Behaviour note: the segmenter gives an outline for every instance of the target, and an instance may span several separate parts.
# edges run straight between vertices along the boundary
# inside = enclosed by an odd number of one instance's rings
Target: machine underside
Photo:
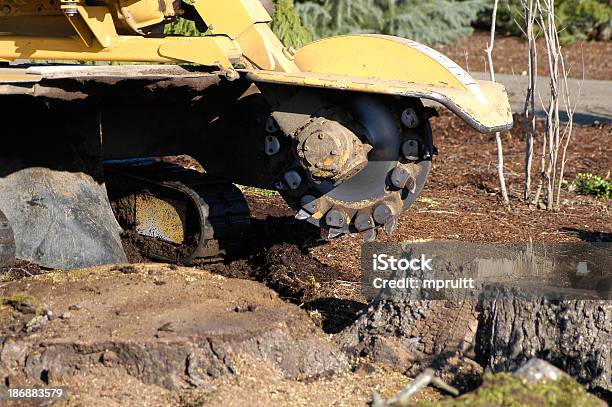
[[[362,233],[367,241],[374,239],[380,228],[392,233],[399,217],[416,199],[425,182],[434,152],[428,118],[433,112],[416,99],[269,84],[255,84],[246,79],[228,81],[221,75],[191,68],[142,66],[75,68],[58,66],[37,68],[37,79],[0,83],[0,107],[9,119],[3,134],[15,141],[13,148],[0,152],[0,209],[6,216],[14,232],[17,257],[50,267],[69,268],[127,261],[121,243],[121,237],[134,240],[149,259],[186,264],[219,260],[239,242],[248,225],[248,206],[235,184],[278,190],[299,218],[320,228],[324,236],[329,239],[348,233]],[[189,155],[199,162],[204,171],[187,168],[160,157]]]

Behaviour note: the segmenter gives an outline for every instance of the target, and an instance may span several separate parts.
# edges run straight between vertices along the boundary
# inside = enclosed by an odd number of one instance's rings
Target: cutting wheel
[[[418,99],[393,99],[363,94],[356,94],[331,107],[320,108],[296,133],[288,136],[289,140],[279,144],[289,146],[289,157],[282,155],[290,164],[283,167],[276,185],[285,199],[298,211],[297,218],[311,223],[321,228],[328,239],[347,233],[362,233],[367,241],[375,239],[379,229],[384,228],[389,234],[395,230],[399,216],[413,204],[423,188],[432,165],[433,147],[429,118],[434,110],[424,107]],[[334,141],[346,130],[335,130],[330,121],[339,129],[349,129],[354,135],[353,144],[346,157],[333,150]],[[320,142],[318,146],[310,141],[314,134]],[[360,153],[367,151],[367,158],[360,159]],[[318,161],[311,159],[305,164],[305,157],[316,157]],[[282,128],[282,124],[271,129]]]

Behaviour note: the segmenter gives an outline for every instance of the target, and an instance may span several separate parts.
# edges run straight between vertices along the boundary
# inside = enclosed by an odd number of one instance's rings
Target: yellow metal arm
[[[307,86],[425,98],[442,103],[480,131],[489,132],[498,131],[512,127],[512,118],[507,96],[502,86],[488,82],[478,82],[451,60],[430,48],[407,39],[378,35],[358,35],[329,38],[314,42],[297,51],[285,48],[271,30],[269,24],[271,19],[259,0],[195,0],[194,7],[212,34],[205,37],[146,36],[138,35],[146,25],[165,19],[165,12],[174,15],[176,11],[167,11],[175,3],[171,0],[141,0],[127,4],[120,0],[105,0],[107,5],[85,6],[78,0],[66,0],[38,16],[30,0],[24,0],[23,11],[16,10],[0,20],[0,36],[0,59],[9,60],[17,59],[189,63],[217,67],[231,79],[239,77],[233,66],[239,63],[245,67],[244,72],[253,81],[278,83],[296,86]],[[165,3],[164,10],[159,9],[161,3]]]
[[[45,13],[44,19],[34,14],[24,20],[24,15],[28,16],[28,7],[22,15],[17,11],[11,16],[0,18],[0,32],[9,32],[0,36],[0,59],[9,60],[22,59],[142,62],[179,63],[194,63],[207,66],[215,66],[234,76],[233,64],[239,62],[242,58],[252,66],[259,69],[293,72],[298,70],[291,54],[272,32],[268,24],[272,19],[258,0],[196,0],[195,7],[212,34],[206,37],[180,38],[166,36],[149,38],[139,35],[120,35],[114,21],[121,17],[139,31],[137,8],[114,10],[110,1],[106,6],[84,6],[75,1],[67,5],[63,3]],[[18,35],[23,32],[41,32],[45,35]],[[19,18],[21,23],[18,29],[12,19]],[[25,20],[31,26],[31,31],[22,24]],[[128,15],[116,15],[122,11]],[[66,12],[70,6],[71,13]]]

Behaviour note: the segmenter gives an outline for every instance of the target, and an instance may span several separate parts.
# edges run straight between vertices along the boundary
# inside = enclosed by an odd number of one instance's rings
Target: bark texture
[[[507,298],[486,300],[482,303],[476,347],[479,358],[486,366],[495,372],[513,370],[519,367],[533,357],[544,359],[554,364],[590,388],[599,388],[612,392],[612,304],[608,301],[596,301],[574,300],[552,301],[540,298]]]

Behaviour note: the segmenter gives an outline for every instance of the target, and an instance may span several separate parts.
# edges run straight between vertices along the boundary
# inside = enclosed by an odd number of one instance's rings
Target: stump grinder
[[[445,106],[480,132],[497,132],[513,127],[507,95],[501,84],[475,80],[451,60],[425,45],[407,39],[381,35],[348,35],[318,40],[298,49],[284,46],[271,30],[271,3],[251,0],[0,0],[0,131],[4,142],[0,157],[0,266],[6,266],[15,256],[48,267],[66,269],[127,261],[120,235],[129,232],[151,258],[186,264],[220,258],[240,237],[249,222],[249,208],[236,184],[277,190],[296,212],[296,217],[321,229],[326,239],[356,232],[373,241],[382,228],[390,234],[396,228],[398,217],[414,203],[425,184],[435,152],[429,120],[436,111],[421,104],[425,98]],[[179,17],[193,21],[204,36],[192,37],[164,35],[164,26]],[[161,157],[188,155],[199,163],[198,170]]]

